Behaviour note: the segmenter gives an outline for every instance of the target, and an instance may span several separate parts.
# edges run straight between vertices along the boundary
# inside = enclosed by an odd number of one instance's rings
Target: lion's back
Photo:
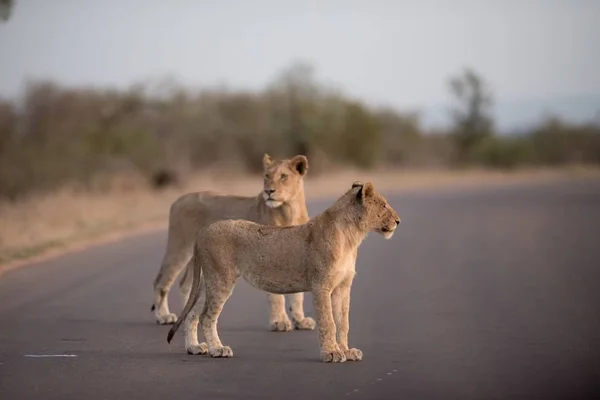
[[[252,221],[241,219],[222,219],[211,223],[199,230],[198,235],[199,240],[203,239],[211,243],[215,242],[234,241],[238,241],[245,238],[251,240],[251,238],[261,225]]]
[[[231,251],[259,253],[264,252],[277,252],[297,246],[299,243],[306,242],[306,230],[301,226],[285,226],[281,227],[259,224],[255,222],[241,219],[229,219],[214,222],[199,231],[198,240],[208,246],[219,247]]]

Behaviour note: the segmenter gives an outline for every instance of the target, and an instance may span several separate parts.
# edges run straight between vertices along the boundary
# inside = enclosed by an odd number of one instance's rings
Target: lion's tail
[[[167,338],[167,342],[170,343],[175,333],[188,314],[196,303],[203,289],[201,280],[202,276],[202,265],[198,262],[199,258],[197,252],[197,246],[194,246],[193,257],[192,255],[193,275],[192,291],[183,310],[169,332]]]

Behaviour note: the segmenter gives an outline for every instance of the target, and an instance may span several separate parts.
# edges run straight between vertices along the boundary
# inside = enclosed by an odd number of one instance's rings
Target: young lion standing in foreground
[[[350,290],[355,273],[355,265],[358,247],[370,231],[377,231],[390,240],[401,219],[384,197],[375,191],[371,183],[362,184],[356,181],[350,190],[324,212],[303,225],[286,227],[274,227],[241,220],[231,220],[216,222],[198,232],[193,259],[193,284],[192,293],[180,317],[170,331],[167,339],[169,343],[181,323],[185,318],[185,347],[189,354],[204,354],[208,352],[213,357],[233,357],[232,348],[222,345],[217,330],[217,320],[225,303],[231,295],[237,279],[241,276],[254,287],[267,292],[284,294],[311,291],[313,295],[319,333],[321,360],[325,362],[343,362],[347,360],[362,360],[362,351],[348,346]],[[198,343],[197,328],[199,321],[208,344]]]
[[[175,314],[170,313],[167,300],[169,291],[177,276],[185,266],[186,271],[179,283],[184,303],[188,300],[193,278],[191,259],[197,232],[202,227],[223,219],[242,219],[256,222],[264,225],[283,226],[304,224],[309,220],[305,200],[303,180],[308,168],[308,160],[304,155],[298,155],[288,160],[273,160],[266,153],[263,158],[264,176],[263,191],[256,197],[245,197],[229,195],[221,195],[206,191],[186,194],[182,196],[171,205],[167,249],[159,272],[154,281],[155,302],[152,306],[158,324],[173,324],[177,318]],[[269,320],[271,331],[291,331],[292,325],[285,308],[285,299],[282,294],[268,294],[271,311]],[[291,295],[290,309],[295,329],[312,330],[315,326],[315,320],[304,316],[303,303],[303,293],[295,293]]]

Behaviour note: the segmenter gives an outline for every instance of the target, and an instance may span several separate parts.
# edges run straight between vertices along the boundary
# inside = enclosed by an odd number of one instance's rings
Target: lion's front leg
[[[303,307],[304,293],[300,292],[300,293],[289,294],[290,304],[290,310],[294,324],[295,329],[300,330],[314,330],[316,326],[316,323],[313,318],[305,317]]]
[[[285,307],[285,297],[282,295],[268,293],[268,298],[270,306],[270,313],[269,324],[272,331],[286,332],[292,330],[292,324],[286,312]]]
[[[348,344],[349,322],[350,293],[352,278],[350,278],[346,281],[342,282],[342,284],[335,289],[332,295],[332,304],[334,317],[337,329],[336,334],[337,343],[341,351],[343,351],[348,361],[358,361],[362,360],[363,355],[361,350],[354,348],[349,348]]]
[[[336,327],[334,322],[332,306],[332,293],[329,291],[319,291],[314,294],[313,300],[318,326],[321,355],[322,362],[345,362],[346,358],[345,353],[341,350],[336,341]]]

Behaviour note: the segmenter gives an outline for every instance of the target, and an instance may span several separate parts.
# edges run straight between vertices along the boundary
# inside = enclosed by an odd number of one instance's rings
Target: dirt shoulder
[[[165,228],[170,204],[180,195],[188,191],[210,190],[243,195],[255,195],[260,191],[261,181],[256,177],[226,177],[213,175],[195,177],[185,187],[157,192],[135,187],[110,193],[94,194],[66,189],[40,197],[26,200],[17,204],[0,204],[0,274],[14,268],[55,257],[65,253],[143,233]],[[320,198],[337,196],[344,192],[354,180],[371,181],[378,190],[400,192],[432,188],[480,186],[546,182],[554,180],[600,178],[600,169],[583,168],[528,170],[504,172],[474,170],[462,171],[373,171],[367,172],[346,170],[314,177],[308,176],[305,185],[308,201]]]

